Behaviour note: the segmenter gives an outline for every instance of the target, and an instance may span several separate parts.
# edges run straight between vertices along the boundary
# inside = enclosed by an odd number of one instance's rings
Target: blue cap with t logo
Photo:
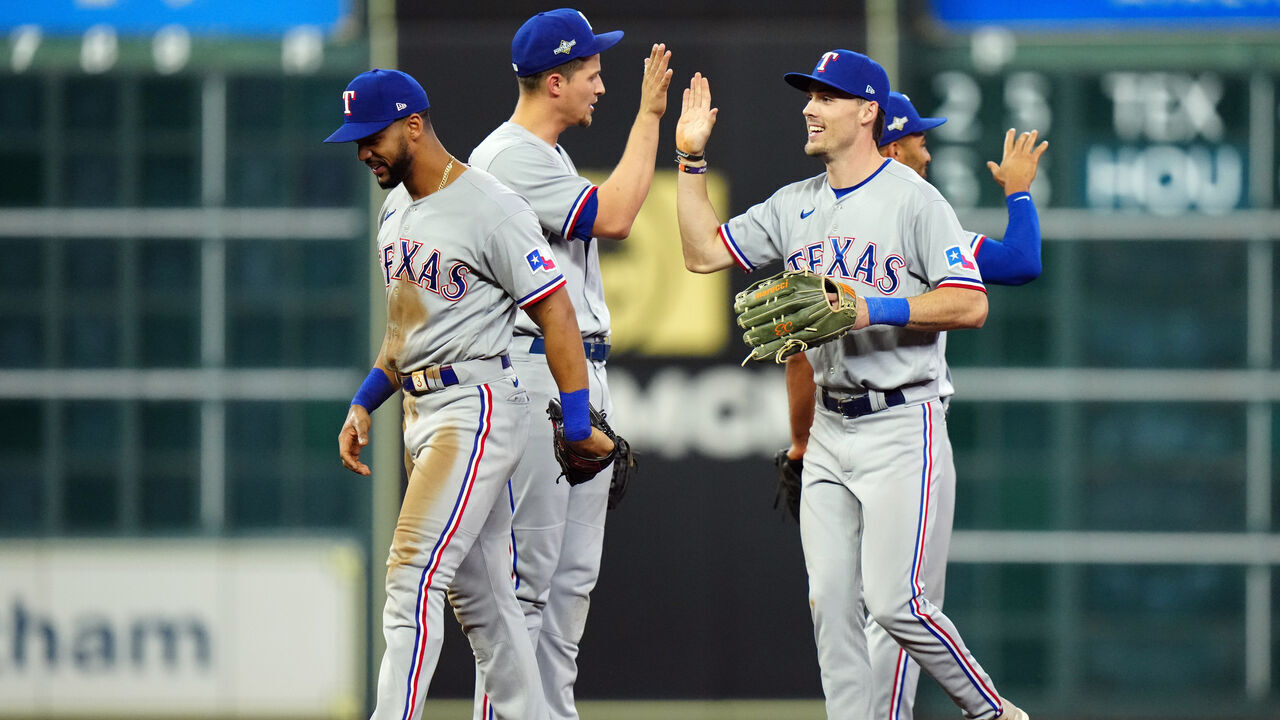
[[[879,102],[883,108],[890,93],[887,73],[879,64],[866,55],[845,49],[837,49],[823,53],[811,74],[792,72],[784,75],[784,81],[801,90],[808,91],[811,82],[815,81],[850,95]]]
[[[356,141],[379,132],[396,120],[427,109],[430,105],[427,96],[421,85],[411,76],[399,70],[373,69],[356,76],[342,94],[345,124],[323,141],[333,143]]]

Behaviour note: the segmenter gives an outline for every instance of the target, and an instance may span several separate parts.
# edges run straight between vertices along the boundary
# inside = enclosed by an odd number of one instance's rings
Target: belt
[[[419,396],[463,383],[480,384],[498,379],[505,370],[513,367],[508,355],[498,357],[463,361],[445,365],[436,365],[408,373],[397,375],[405,392],[415,396]]]
[[[583,345],[585,355],[588,360],[597,361],[605,361],[609,355],[610,349],[610,345],[606,342],[593,342],[584,340]],[[535,354],[545,354],[545,339],[541,337],[534,337],[531,343],[529,351]]]
[[[858,418],[891,407],[905,405],[905,396],[901,389],[897,389],[884,393],[872,390],[866,394],[843,399],[838,399],[830,395],[826,389],[821,389],[821,398],[823,406],[830,411],[842,414],[848,418]]]

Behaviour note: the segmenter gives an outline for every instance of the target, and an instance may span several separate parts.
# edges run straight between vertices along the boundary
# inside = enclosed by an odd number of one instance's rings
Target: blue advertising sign
[[[180,25],[193,35],[277,35],[297,26],[313,26],[331,34],[351,12],[351,0],[24,0],[0,3],[0,31],[33,24],[44,33],[77,35],[94,26],[107,25],[122,35],[141,35],[153,33],[166,26]]]
[[[969,29],[984,25],[1003,25],[1020,28],[1048,30],[1078,30],[1086,27],[1103,29],[1172,28],[1210,25],[1244,29],[1262,24],[1274,26],[1280,22],[1280,0],[1039,0],[1033,3],[1022,0],[930,0],[934,15],[943,23],[956,29]]]

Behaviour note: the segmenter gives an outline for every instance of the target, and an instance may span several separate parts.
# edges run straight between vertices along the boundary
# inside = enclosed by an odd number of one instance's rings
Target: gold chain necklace
[[[454,163],[454,159],[451,155],[449,162],[446,166],[440,182],[437,189],[437,192],[443,189],[448,180],[450,174]]]

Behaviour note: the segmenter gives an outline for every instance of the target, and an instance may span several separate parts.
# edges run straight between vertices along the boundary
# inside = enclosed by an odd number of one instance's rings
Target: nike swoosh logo
[[[1024,196],[1026,195],[1018,197],[1014,200],[1017,201],[1026,201],[1031,200],[1031,196]]]
[[[816,209],[816,207],[806,211],[801,211],[800,215],[801,219],[805,219],[811,215]]]
[[[394,209],[390,211],[384,216],[383,221],[385,223],[387,219],[388,219],[398,211]]]

